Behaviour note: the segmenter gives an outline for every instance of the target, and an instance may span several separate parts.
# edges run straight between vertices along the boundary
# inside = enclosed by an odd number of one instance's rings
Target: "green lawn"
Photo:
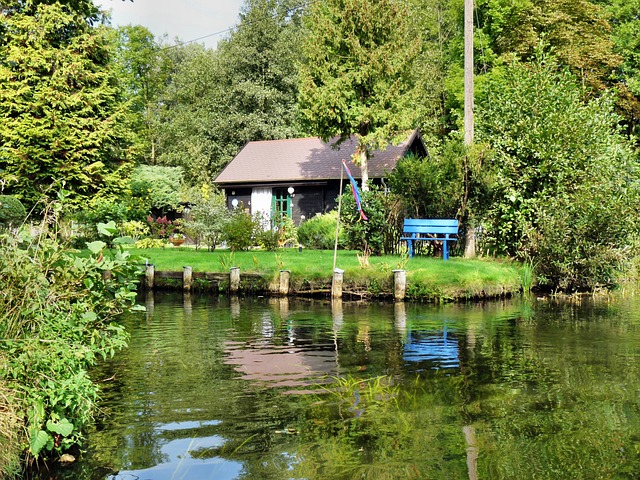
[[[474,259],[452,258],[446,262],[439,258],[421,256],[410,259],[399,256],[368,257],[369,265],[363,267],[356,251],[338,251],[336,266],[344,271],[345,284],[373,292],[390,291],[394,269],[403,269],[407,271],[408,295],[417,298],[437,297],[443,299],[449,299],[491,296],[520,291],[530,274],[523,265],[510,261],[497,259]],[[331,280],[334,255],[333,251],[281,249],[276,252],[259,251],[233,252],[225,250],[207,251],[181,247],[168,249],[148,249],[134,250],[137,254],[155,266],[156,271],[181,271],[185,265],[192,267],[194,272],[228,272],[231,267],[239,267],[241,272],[261,274],[275,279],[280,270],[291,270],[292,284],[310,283],[325,284]]]

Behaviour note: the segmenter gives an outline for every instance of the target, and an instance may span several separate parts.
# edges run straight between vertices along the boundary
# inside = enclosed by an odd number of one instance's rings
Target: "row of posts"
[[[394,290],[393,295],[395,300],[400,301],[405,300],[406,290],[406,270],[393,270],[394,280]],[[331,293],[332,298],[342,298],[343,294],[344,270],[336,268],[333,273]],[[234,267],[230,269],[230,275],[229,290],[232,295],[238,293],[240,286],[240,268]],[[279,295],[287,295],[289,292],[290,276],[290,271],[286,270],[280,270]],[[191,266],[185,266],[183,269],[183,289],[187,291],[191,291],[193,276],[193,271]],[[146,265],[145,279],[146,286],[152,290],[155,280],[155,272],[154,265]]]

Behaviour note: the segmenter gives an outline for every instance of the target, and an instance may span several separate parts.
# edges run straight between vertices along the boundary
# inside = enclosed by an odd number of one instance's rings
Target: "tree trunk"
[[[475,229],[471,225],[467,225],[467,228],[465,236],[465,247],[464,258],[475,258],[476,254]]]
[[[361,170],[361,183],[362,181],[361,190],[364,191],[368,191],[368,166],[369,152],[364,148],[359,147],[355,154],[354,154],[352,158],[354,162]]]
[[[369,191],[368,184],[368,179],[369,181],[368,172],[368,154],[366,151],[362,153],[361,162],[360,168],[361,168],[362,191]]]

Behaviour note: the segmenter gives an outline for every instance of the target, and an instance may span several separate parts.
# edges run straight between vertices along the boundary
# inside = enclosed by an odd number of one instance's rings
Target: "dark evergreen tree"
[[[121,127],[122,113],[116,77],[110,65],[111,53],[107,28],[98,23],[99,15],[90,2],[51,3],[26,1],[8,5],[0,22],[4,42],[0,43],[0,172],[9,179],[5,192],[19,197],[29,206],[34,204],[52,183],[63,182],[72,202],[79,203],[101,191],[117,189],[128,171],[126,133]]]

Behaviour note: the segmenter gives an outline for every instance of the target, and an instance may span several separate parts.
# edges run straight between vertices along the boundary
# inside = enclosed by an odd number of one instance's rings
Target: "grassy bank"
[[[407,296],[411,299],[425,301],[436,301],[494,297],[501,295],[517,293],[529,284],[530,272],[523,266],[511,261],[492,259],[471,259],[453,258],[445,262],[441,258],[425,257],[415,257],[411,259],[399,256],[368,257],[368,265],[355,251],[338,251],[336,266],[344,271],[345,289],[351,292],[374,296],[392,292],[393,269],[404,269],[407,273]],[[260,251],[234,252],[219,250],[212,252],[182,248],[173,248],[137,250],[137,254],[155,265],[156,271],[181,271],[184,266],[191,266],[194,272],[228,272],[231,267],[239,267],[243,273],[256,273],[275,280],[280,270],[291,270],[291,286],[295,291],[320,290],[330,285],[333,268],[334,251],[283,249],[273,252]]]

